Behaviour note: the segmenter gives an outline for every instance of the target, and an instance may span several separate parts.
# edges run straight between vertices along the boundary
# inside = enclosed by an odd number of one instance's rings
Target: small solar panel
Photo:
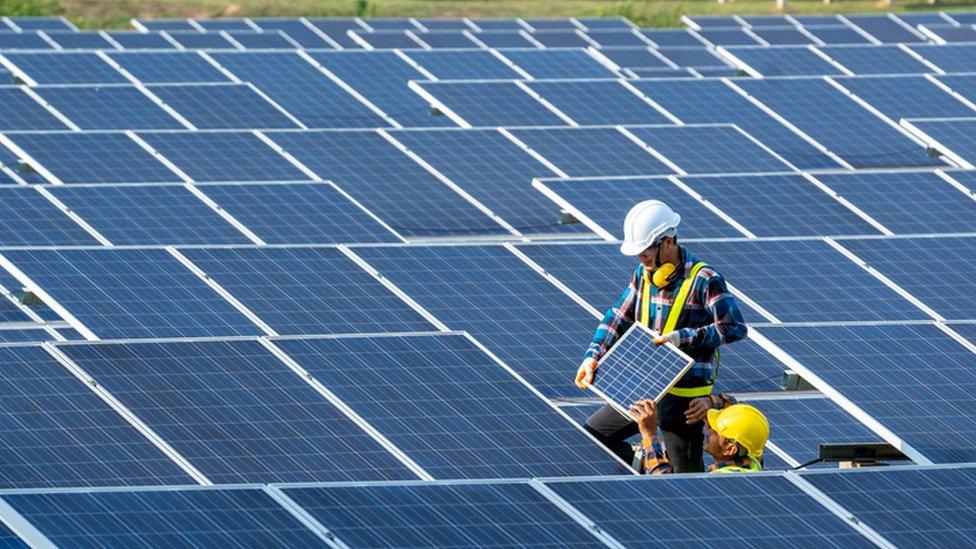
[[[643,142],[688,173],[721,173],[774,171],[792,168],[788,164],[778,158],[736,128],[719,126],[662,126],[658,127],[636,127],[628,129]]]
[[[207,477],[216,483],[407,479],[416,477],[405,466],[257,341],[227,341],[77,345],[61,345],[61,349]]]
[[[658,46],[662,47],[671,46],[702,46],[703,42],[685,29],[660,29],[656,28],[644,29],[638,31],[648,38]]]
[[[167,31],[169,35],[183,47],[189,49],[237,49],[236,46],[229,41],[219,32],[173,31]]]
[[[65,84],[128,83],[127,79],[119,72],[92,52],[27,52],[22,53],[4,53],[4,57],[19,68],[38,84]]]
[[[897,46],[875,45],[865,46],[839,46],[818,48],[823,53],[858,75],[875,74],[881,75],[904,74],[917,74],[933,72],[931,68]]]
[[[189,51],[157,52],[114,52],[108,55],[143,84],[170,83],[217,82],[228,82],[229,78],[197,53]]]
[[[562,47],[571,48],[584,48],[593,45],[587,40],[575,29],[567,30],[545,30],[533,33],[532,37],[544,46],[548,48],[558,48]]]
[[[36,527],[52,542],[60,546],[80,547],[149,545],[154,546],[314,546],[322,543],[321,539],[261,489],[168,489],[133,491],[92,491],[6,495],[3,499]]]
[[[531,41],[526,35],[521,32],[515,31],[487,31],[474,34],[476,39],[488,47],[495,48],[520,48],[537,47],[536,43]]]
[[[612,16],[602,16],[598,17],[573,17],[575,21],[583,25],[590,31],[597,29],[632,29],[637,26],[627,18],[622,16],[610,17]]]
[[[365,27],[359,24],[356,19],[348,18],[306,18],[310,23],[344,48],[350,49],[357,49],[361,46],[350,38],[346,31],[350,30],[363,30]]]
[[[246,49],[285,49],[292,50],[297,49],[296,44],[288,39],[285,34],[277,31],[254,31],[249,29],[245,31],[228,31],[227,34],[233,41],[238,43]]]
[[[936,77],[940,81],[954,91],[970,101],[976,100],[976,76],[972,75],[941,75]],[[972,113],[964,115],[955,115],[958,116],[972,116]]]
[[[33,158],[40,166],[32,166],[35,170],[41,166],[64,183],[164,182],[179,182],[180,178],[168,168],[126,135],[121,133],[93,133],[65,132],[7,135],[11,140]]]
[[[613,72],[581,49],[550,49],[544,50],[516,49],[500,52],[507,58],[536,79],[569,78],[609,78],[618,76]]]
[[[830,45],[857,44],[868,44],[872,42],[866,37],[852,28],[847,26],[835,25],[819,25],[815,26],[804,26],[805,30],[826,44]]]
[[[378,18],[373,17],[361,20],[374,30],[384,31],[395,30],[416,30],[420,28],[409,19],[399,18]]]
[[[205,18],[194,21],[207,31],[219,31],[224,30],[228,31],[235,30],[252,30],[252,27],[243,19],[228,18],[226,19],[222,18],[210,19]]]
[[[35,89],[44,99],[83,130],[170,129],[185,129],[181,123],[133,86],[79,86],[77,87],[40,87]]]
[[[193,244],[250,244],[250,240],[182,185],[79,186],[50,187],[49,191],[115,245],[138,245],[143,244],[166,245]]]
[[[752,32],[764,41],[773,46],[800,45],[813,44],[816,42],[809,36],[793,26],[787,27],[752,27]]]
[[[729,47],[726,51],[759,74],[765,76],[837,75],[844,74],[841,70],[806,47],[761,47],[744,46],[740,47]]]
[[[287,353],[434,478],[499,478],[628,473],[628,469],[598,444],[463,335],[445,335],[285,340],[274,342]]]
[[[525,84],[576,122],[583,125],[612,124],[668,124],[670,120],[654,108],[651,104],[616,81],[555,81],[529,82]]]
[[[684,67],[693,67],[697,69],[708,67],[730,67],[726,61],[715,54],[715,50],[709,47],[701,46],[695,47],[664,47],[658,48],[658,52],[677,65]]]
[[[299,126],[249,86],[244,84],[237,85],[180,86],[152,86],[151,91],[177,112],[199,129],[254,129],[295,128]]]
[[[511,131],[515,136],[570,176],[652,175],[673,173],[672,169],[659,160],[640,145],[632,141],[621,132],[613,128],[560,128],[518,129]]]
[[[83,383],[57,362],[39,346],[0,348],[5,367],[0,380],[0,419],[1,445],[5,466],[0,470],[0,484],[5,488],[172,484],[191,483],[192,479]]]
[[[742,28],[707,28],[695,32],[710,44],[717,46],[738,46],[758,45],[762,44]]]
[[[193,30],[199,30],[199,27],[192,25],[189,19],[146,19],[138,18],[133,20],[139,26],[136,28],[145,28],[151,30],[184,30],[188,31]]]
[[[20,50],[54,49],[53,46],[39,35],[31,32],[5,32],[0,32],[0,48],[5,52]]]
[[[363,269],[335,248],[216,248],[212,249],[185,249],[182,253],[280,334],[362,333],[400,331],[422,331],[432,329],[431,325],[405,303],[384,287]]]
[[[51,31],[46,33],[52,40],[65,50],[81,50],[104,49],[113,50],[117,48],[97,32],[89,31],[82,32],[74,31],[65,31],[59,32]]]
[[[412,51],[405,54],[439,79],[450,80],[473,79],[511,79],[521,77],[518,73],[488,51]]]
[[[19,28],[24,31],[37,30],[65,30],[76,31],[79,29],[65,18],[59,17],[17,16],[12,15],[7,18]]]
[[[164,133],[143,133],[139,135],[155,149],[196,181],[297,181],[309,179],[306,175],[251,132],[168,132]]]
[[[25,250],[7,251],[3,254],[92,331],[104,338],[133,338],[253,335],[262,333],[257,327],[173,257],[162,249],[107,249]]]
[[[627,46],[646,47],[649,43],[632,29],[624,30],[610,29],[608,30],[590,30],[586,32],[587,38],[598,43],[602,47]]]
[[[975,427],[973,418],[963,412],[974,403],[971,395],[976,384],[976,376],[971,367],[975,355],[933,324],[909,325],[873,325],[786,327],[763,327],[762,333],[829,385],[898,437],[930,460],[941,463],[972,461],[976,448],[970,435]]]
[[[518,19],[512,18],[470,18],[469,20],[475,25],[483,31],[516,30],[521,30],[525,28],[522,24],[520,24]]]
[[[570,19],[564,18],[522,18],[522,21],[530,26],[536,31],[550,29],[574,29],[578,28]]]
[[[356,36],[361,43],[365,43],[377,50],[406,49],[418,49],[423,47],[420,42],[416,41],[413,37],[404,30],[394,29],[386,29],[376,31],[354,30],[349,32],[350,36]]]
[[[152,50],[163,49],[175,49],[176,46],[157,32],[107,31],[107,34],[124,49],[129,50],[152,49]]]
[[[8,186],[0,188],[0,245],[7,246],[95,245],[98,243],[94,238],[45,197],[34,189],[20,186]]]
[[[922,76],[912,77],[892,77],[864,77],[837,79],[840,84],[894,120],[904,118],[957,117],[976,116],[976,110],[969,107]]]
[[[693,15],[687,16],[683,19],[689,27],[697,29],[716,28],[726,28],[743,26],[743,24],[737,16],[731,15],[718,16],[704,15]]]
[[[67,129],[67,126],[26,93],[19,88],[9,87],[0,89],[0,130],[6,131],[29,130],[48,130]]]
[[[448,48],[453,49],[477,49],[480,47],[471,40],[465,32],[461,31],[440,31],[422,32],[415,33],[426,45],[435,50]],[[404,53],[415,53],[413,51]]]
[[[303,20],[299,19],[259,18],[251,18],[252,22],[265,31],[277,30],[283,32],[289,38],[304,48],[332,48],[333,46],[328,42],[317,32],[312,27],[305,24]]]
[[[670,67],[661,57],[652,53],[655,48],[643,47],[614,47],[604,48],[600,50],[601,55],[605,56],[620,67],[635,68],[643,68],[666,69]]]
[[[511,546],[591,546],[599,543],[589,532],[526,483],[505,483],[501,484],[435,484],[377,485],[354,487],[288,488],[285,493],[325,525],[343,542],[355,547],[436,547],[440,546],[479,547],[490,545]]]
[[[973,129],[976,125],[976,117],[966,119],[930,120],[912,120],[911,124],[928,137],[926,141],[932,149],[941,154],[952,154],[966,162],[972,164],[976,163],[976,138],[974,138]]]
[[[513,82],[424,82],[417,85],[470,125],[476,127],[511,126],[538,126],[567,125],[566,121],[522,89]]]
[[[885,15],[846,15],[847,20],[868,33],[883,43],[902,43],[925,42],[926,40],[918,33],[911,30],[885,14]]]

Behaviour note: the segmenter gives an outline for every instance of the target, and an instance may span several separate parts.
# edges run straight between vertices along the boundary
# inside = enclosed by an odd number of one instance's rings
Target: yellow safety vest
[[[747,468],[734,465],[725,466],[711,471],[713,473],[722,473],[753,472],[758,472],[762,470],[759,460],[754,459],[750,459],[750,466]]]
[[[689,274],[683,281],[675,297],[664,325],[660,333],[664,334],[674,331],[695,280],[700,270],[707,265],[703,262],[697,262],[693,266]],[[643,274],[640,322],[644,325],[650,327],[650,308],[652,283],[645,267]],[[696,387],[672,387],[667,393],[677,396],[691,398],[712,394],[713,384]]]

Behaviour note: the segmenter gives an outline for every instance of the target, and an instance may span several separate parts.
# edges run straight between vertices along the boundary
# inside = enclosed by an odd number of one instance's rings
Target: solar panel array
[[[4,544],[117,545],[649,545],[736,540],[748,545],[947,545],[971,538],[976,426],[969,418],[976,381],[976,306],[966,273],[976,267],[976,82],[976,14],[916,13],[876,15],[686,17],[683,29],[642,29],[622,18],[464,19],[255,18],[134,20],[131,31],[82,31],[63,18],[0,17],[0,352],[8,366],[0,376],[0,539]],[[601,401],[573,385],[573,374],[599,320],[629,280],[636,264],[617,252],[623,218],[633,202],[661,198],[682,213],[681,243],[724,275],[750,326],[749,338],[722,349],[717,387],[764,410],[773,427],[763,475],[640,479],[580,425]],[[883,442],[910,458],[904,465],[871,471],[785,470],[816,459],[819,444]],[[600,385],[619,404],[658,394],[687,363],[673,360],[667,375]],[[786,371],[802,376],[812,390],[783,390]]]

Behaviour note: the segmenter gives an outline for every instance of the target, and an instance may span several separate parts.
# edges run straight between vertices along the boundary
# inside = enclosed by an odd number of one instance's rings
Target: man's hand
[[[701,422],[706,418],[708,410],[711,408],[711,400],[707,397],[699,397],[694,399],[690,402],[685,414],[687,424],[693,424]]]
[[[592,358],[585,358],[578,369],[577,375],[575,380],[576,384],[579,388],[584,390],[588,388],[589,384],[592,383],[597,365],[597,361]]]
[[[652,400],[643,400],[633,403],[630,409],[629,414],[637,423],[642,436],[650,438],[656,435],[658,424],[658,419],[656,413],[656,403]]]
[[[680,335],[678,331],[673,331],[668,333],[654,337],[653,343],[657,345],[662,345],[668,343],[670,343],[675,346],[679,346],[680,342]]]

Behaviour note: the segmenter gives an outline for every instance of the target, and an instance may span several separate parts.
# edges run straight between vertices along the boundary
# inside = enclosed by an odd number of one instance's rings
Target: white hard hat
[[[677,227],[680,222],[680,216],[664,203],[658,200],[645,200],[635,205],[628,213],[624,222],[624,240],[620,248],[622,254],[636,256],[663,237],[677,235]]]

